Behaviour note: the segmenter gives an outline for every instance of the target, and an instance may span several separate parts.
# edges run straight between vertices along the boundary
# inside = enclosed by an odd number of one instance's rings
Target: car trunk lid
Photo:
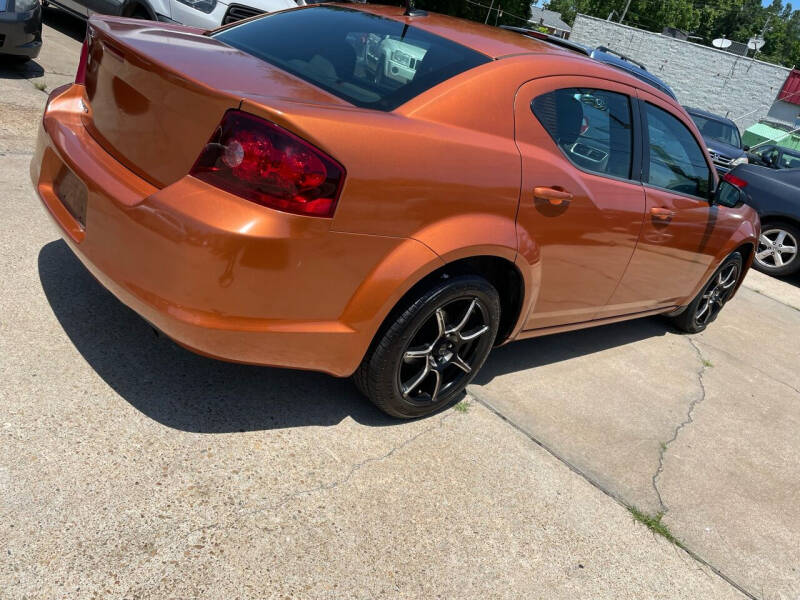
[[[290,99],[294,102],[349,106],[346,102],[267,63],[206,36],[199,29],[118,18],[92,17],[89,24],[89,49],[85,83],[87,100],[83,122],[90,134],[113,156],[128,168],[152,184],[161,187],[171,184],[187,174],[227,110],[239,107],[243,98],[255,96],[262,98]]]

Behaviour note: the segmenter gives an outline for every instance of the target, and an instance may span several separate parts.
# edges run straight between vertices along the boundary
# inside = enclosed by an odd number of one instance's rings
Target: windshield
[[[691,117],[697,126],[704,138],[709,138],[741,149],[741,142],[738,130],[735,126],[725,122],[689,113]]]
[[[364,12],[336,6],[315,6],[307,8],[278,12],[213,33],[211,37],[268,62],[357,106],[390,111],[434,86],[462,72],[490,61],[489,57],[446,39],[400,22]]]

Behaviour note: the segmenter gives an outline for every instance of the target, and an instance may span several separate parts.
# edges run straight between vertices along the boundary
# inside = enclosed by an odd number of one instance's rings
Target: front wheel
[[[500,315],[500,301],[496,289],[484,279],[477,276],[459,276],[441,280],[404,310],[390,318],[389,326],[374,342],[354,376],[355,383],[364,394],[384,412],[397,418],[415,418],[433,413],[457,399],[484,363],[492,346],[498,330]]]
[[[734,252],[726,258],[711,278],[694,299],[682,313],[673,318],[673,322],[681,330],[688,333],[697,333],[703,331],[710,323],[714,321],[735,290],[742,273],[743,262],[740,253]]]

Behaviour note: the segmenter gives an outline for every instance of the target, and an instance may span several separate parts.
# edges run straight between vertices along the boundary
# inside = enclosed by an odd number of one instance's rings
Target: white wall
[[[579,14],[575,20],[569,39],[590,46],[604,45],[646,65],[647,69],[665,81],[674,91],[682,104],[707,110],[734,119],[742,131],[766,116],[791,70],[784,67],[742,57],[713,48]]]

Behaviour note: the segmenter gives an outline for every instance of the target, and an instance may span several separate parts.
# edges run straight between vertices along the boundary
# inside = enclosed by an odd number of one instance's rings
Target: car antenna
[[[404,16],[414,17],[417,16],[423,16],[427,15],[427,11],[415,8],[415,0],[404,0],[404,4],[405,8]]]

